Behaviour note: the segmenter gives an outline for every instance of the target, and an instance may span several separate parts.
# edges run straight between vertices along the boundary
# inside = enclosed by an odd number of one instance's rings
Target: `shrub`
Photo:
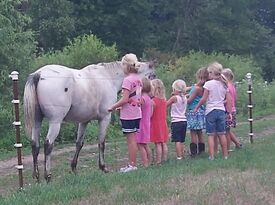
[[[189,85],[195,82],[195,74],[197,70],[201,67],[208,66],[211,62],[217,61],[222,64],[224,68],[231,68],[235,75],[235,81],[239,81],[245,77],[247,72],[253,73],[255,78],[260,79],[260,70],[252,58],[226,54],[219,53],[215,53],[207,54],[203,52],[196,52],[192,51],[186,56],[182,57],[177,60],[174,65],[169,65],[169,70],[173,71],[177,77],[185,80]]]
[[[107,62],[116,60],[118,56],[118,51],[117,53],[116,45],[110,46],[106,46],[94,35],[84,35],[78,37],[71,41],[69,45],[65,47],[62,51],[58,51],[50,52],[39,57],[34,61],[33,68],[37,69],[38,68],[44,65],[51,64],[59,64],[67,66],[73,68],[81,68],[87,65],[102,62]]]

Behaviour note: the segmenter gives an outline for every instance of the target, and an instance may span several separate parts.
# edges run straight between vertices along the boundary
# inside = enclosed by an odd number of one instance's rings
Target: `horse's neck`
[[[111,78],[112,83],[116,89],[117,92],[121,90],[121,86],[125,75],[123,71],[121,62],[115,61],[117,62],[106,63],[100,64],[103,65],[105,71],[109,76],[110,80]]]
[[[95,72],[101,76],[101,78],[105,78],[107,80],[111,81],[113,88],[115,88],[117,92],[121,90],[121,88],[122,82],[125,76],[124,72],[123,74],[122,64],[118,61],[114,62],[106,63],[101,63],[94,65],[90,65],[84,68],[83,69],[83,70],[87,70],[88,69],[90,75],[94,76],[94,72]]]

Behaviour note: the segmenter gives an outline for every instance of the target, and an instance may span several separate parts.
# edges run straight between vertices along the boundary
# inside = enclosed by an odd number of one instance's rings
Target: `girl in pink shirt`
[[[150,149],[148,145],[150,142],[150,128],[151,124],[150,122],[152,114],[152,101],[149,95],[151,91],[151,83],[149,79],[143,77],[142,82],[142,92],[141,105],[142,117],[140,121],[140,130],[141,131],[137,132],[136,139],[138,147],[141,157],[142,163],[144,167],[148,167],[150,163],[151,159],[151,153]]]
[[[234,80],[234,75],[231,69],[227,68],[223,70],[222,73],[226,78],[228,82],[228,86],[230,97],[231,95],[232,103],[232,120],[228,119],[228,114],[226,117],[226,128],[227,146],[228,150],[230,150],[230,146],[231,140],[236,146],[236,148],[241,148],[242,146],[239,139],[238,139],[234,133],[231,128],[235,128],[236,126],[236,104],[237,94],[236,89],[233,82]]]
[[[120,169],[121,172],[127,172],[132,171],[137,169],[136,164],[137,145],[136,142],[136,132],[139,131],[139,125],[141,117],[141,95],[142,83],[140,78],[137,73],[138,71],[138,61],[136,55],[132,54],[126,54],[122,59],[122,64],[124,69],[124,73],[127,75],[124,79],[122,85],[122,98],[117,102],[110,108],[107,110],[111,112],[120,107],[120,118],[122,126],[122,130],[127,139],[128,153],[128,165]]]

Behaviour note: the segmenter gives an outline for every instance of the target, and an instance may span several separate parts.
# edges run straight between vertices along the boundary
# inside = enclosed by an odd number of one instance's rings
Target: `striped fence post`
[[[250,143],[253,143],[253,135],[254,137],[253,128],[253,121],[252,112],[253,108],[252,99],[252,75],[251,73],[247,73],[246,75],[248,86],[248,91],[247,89],[248,97],[248,106],[247,104],[248,109],[249,117],[248,119],[250,127],[249,138],[250,136]]]
[[[11,79],[12,77],[13,85],[13,98],[12,103],[14,104],[15,114],[15,120],[13,123],[14,127],[15,125],[16,133],[16,142],[14,145],[14,146],[17,150],[18,165],[16,167],[17,171],[18,169],[19,179],[19,187],[21,191],[23,188],[23,172],[22,153],[22,145],[20,135],[20,128],[21,124],[19,116],[19,106],[20,100],[19,102],[18,85],[18,77],[19,73],[17,71],[13,71],[9,76]]]

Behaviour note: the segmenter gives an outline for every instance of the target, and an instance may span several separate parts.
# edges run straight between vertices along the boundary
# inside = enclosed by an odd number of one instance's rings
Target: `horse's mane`
[[[113,61],[115,62],[103,63],[99,63],[96,65],[102,66],[109,70],[114,70],[116,68],[121,67],[121,62],[119,61]]]

